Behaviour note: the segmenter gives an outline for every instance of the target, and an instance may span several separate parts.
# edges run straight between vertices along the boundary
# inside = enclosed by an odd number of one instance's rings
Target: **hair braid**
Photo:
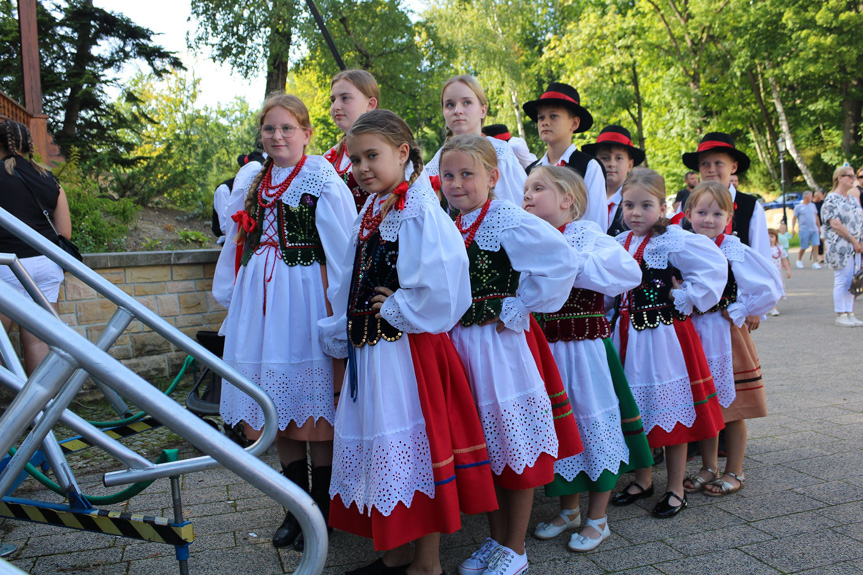
[[[257,212],[257,192],[265,173],[273,162],[272,158],[268,157],[263,164],[262,168],[253,180],[246,194],[244,205],[244,210],[248,213],[250,217],[254,217]],[[238,231],[237,240],[242,242],[246,236],[245,230],[241,226]]]

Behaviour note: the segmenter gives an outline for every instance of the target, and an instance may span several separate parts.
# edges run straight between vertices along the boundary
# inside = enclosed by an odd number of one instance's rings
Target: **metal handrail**
[[[219,463],[290,510],[298,520],[305,536],[306,546],[296,574],[308,575],[320,573],[325,566],[328,540],[326,524],[313,499],[300,488],[261,460],[249,453],[196,417],[191,417],[183,407],[160,392],[118,361],[33,302],[7,290],[0,290],[0,311],[50,346],[51,352],[47,360],[41,364],[19,396],[26,396],[32,384],[40,379],[48,388],[52,381],[51,373],[58,373],[54,381],[62,380],[70,365],[82,368],[149,413]],[[12,406],[0,419],[0,428],[13,410]],[[28,422],[17,422],[19,430],[26,426]]]
[[[252,455],[262,455],[275,440],[278,424],[278,415],[274,401],[260,388],[198,343],[188,337],[148,308],[48,240],[5,210],[0,207],[0,225],[40,253],[46,256],[120,308],[125,309],[141,322],[245,393],[258,403],[264,415],[264,423],[259,439],[245,449]],[[215,468],[219,464],[211,457],[205,456],[151,466],[145,469],[133,469],[106,475],[105,482],[107,486],[158,478]]]

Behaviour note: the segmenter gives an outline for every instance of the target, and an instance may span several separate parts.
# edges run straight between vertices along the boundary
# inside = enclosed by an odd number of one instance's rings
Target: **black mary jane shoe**
[[[639,485],[636,481],[632,481],[624,490],[614,496],[611,500],[612,505],[619,506],[626,506],[631,504],[640,499],[650,498],[654,493],[654,486],[652,485],[646,489]],[[635,493],[630,493],[629,488],[633,486],[639,490]]]
[[[659,518],[668,518],[676,516],[681,510],[687,506],[687,501],[685,493],[682,498],[670,491],[665,493],[664,497],[658,502],[652,511],[652,516]],[[677,505],[671,505],[671,499],[673,498],[681,502]]]
[[[404,575],[409,564],[390,567],[384,563],[382,558],[378,558],[377,560],[369,564],[354,570],[345,573],[345,575]]]

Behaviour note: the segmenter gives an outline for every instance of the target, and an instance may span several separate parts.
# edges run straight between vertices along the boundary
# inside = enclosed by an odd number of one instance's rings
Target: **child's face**
[[[443,112],[446,125],[455,135],[468,134],[480,134],[483,121],[486,115],[487,107],[481,104],[475,93],[466,84],[456,81],[446,87],[442,94]]]
[[[787,231],[787,226],[783,221],[781,224],[780,222],[779,229],[780,233],[786,233]]]
[[[714,239],[723,232],[731,218],[731,214],[724,212],[714,198],[709,195],[704,195],[695,207],[686,210],[686,217],[691,223],[694,232],[708,237]]]
[[[334,122],[343,132],[348,132],[360,115],[377,107],[377,99],[367,97],[352,83],[345,79],[341,79],[332,84],[330,99],[331,103],[330,114]]]
[[[451,205],[463,213],[469,213],[483,206],[488,199],[490,190],[494,187],[497,182],[499,173],[496,167],[488,172],[480,162],[476,162],[470,154],[460,151],[450,151],[443,155],[440,164],[441,189],[447,200]]]
[[[643,188],[633,187],[627,190],[622,199],[623,218],[628,227],[638,236],[643,236],[648,234],[653,226],[664,213],[664,204],[656,197]]]
[[[616,190],[620,188],[625,180],[627,175],[633,168],[634,162],[630,157],[626,149],[620,146],[602,146],[596,156],[598,160],[602,162],[606,170],[606,183],[608,189]]]
[[[571,142],[573,134],[580,124],[580,118],[572,113],[569,109],[561,106],[544,105],[537,108],[537,125],[540,139],[547,144],[557,144],[565,141]]]
[[[275,107],[267,112],[261,125],[261,134],[264,151],[273,159],[275,165],[279,167],[295,166],[303,156],[305,148],[309,143],[311,135],[311,130],[300,127],[300,123],[296,116],[285,108],[281,107]]]
[[[731,175],[737,171],[738,164],[731,155],[723,152],[710,151],[699,154],[699,168],[700,176],[702,181],[718,181],[728,188],[731,181]]]
[[[409,147],[407,142],[395,147],[377,134],[368,133],[350,136],[347,140],[347,145],[352,166],[352,171],[360,186],[368,192],[383,196],[389,193],[398,185],[404,181],[404,171],[409,153]]]
[[[769,236],[770,246],[773,247],[777,245],[778,240],[777,236],[773,234],[769,234]]]
[[[539,171],[534,171],[526,180],[524,189],[523,206],[524,210],[555,225],[562,221],[564,223],[569,220],[570,208],[572,204],[572,198],[564,194],[543,178]]]

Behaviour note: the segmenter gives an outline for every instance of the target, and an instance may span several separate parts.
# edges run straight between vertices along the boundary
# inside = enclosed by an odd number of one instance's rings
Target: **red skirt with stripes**
[[[559,444],[558,453],[556,458],[546,453],[541,454],[532,467],[526,467],[519,475],[508,466],[504,467],[502,474],[494,476],[495,484],[508,489],[529,489],[546,485],[554,481],[554,460],[573,456],[584,451],[573,412],[555,361],[543,332],[531,314],[529,330],[525,331],[526,339],[544,383],[552,405],[555,429]]]
[[[689,318],[684,321],[674,320],[674,328],[681,346],[691,386],[696,418],[692,427],[687,427],[682,423],[677,423],[671,431],[667,432],[657,425],[646,436],[651,447],[657,447],[681,444],[715,437],[724,426],[724,420],[713,381],[700,340]]]
[[[354,503],[347,508],[338,495],[332,500],[329,521],[331,527],[372,539],[376,550],[388,550],[432,533],[453,533],[461,528],[460,513],[474,514],[495,511],[498,507],[483,432],[464,368],[447,334],[408,334],[408,335],[431,455],[436,494],[431,498],[417,491],[409,505],[400,502],[389,516],[385,516],[373,508],[362,514]]]

